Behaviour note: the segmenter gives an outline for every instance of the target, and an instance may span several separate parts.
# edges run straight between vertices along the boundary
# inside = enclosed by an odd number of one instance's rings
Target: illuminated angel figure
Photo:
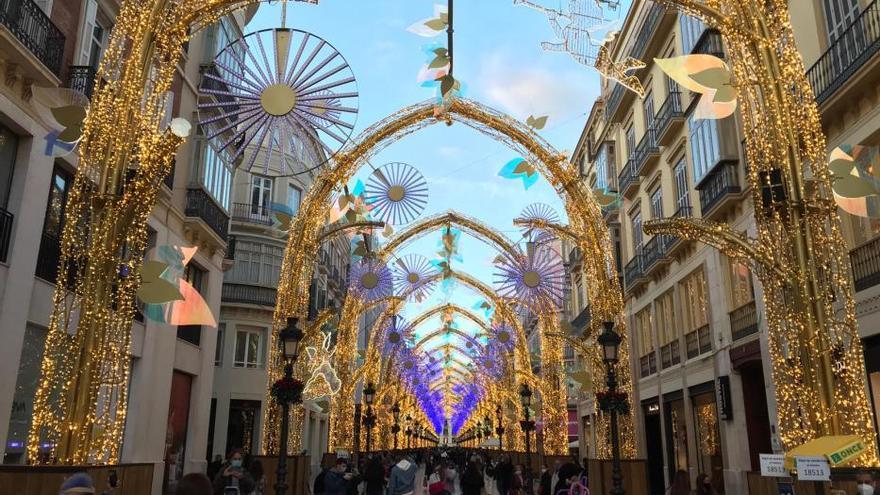
[[[552,42],[542,42],[542,48],[547,51],[566,52],[581,64],[592,67],[596,58],[601,39],[594,41],[593,36],[598,36],[598,31],[608,24],[599,0],[569,0],[568,11],[547,8],[529,0],[513,0],[514,5],[523,5],[543,13],[546,15],[558,41]],[[602,1],[614,9],[617,2]]]
[[[331,332],[326,332],[320,349],[313,347],[307,347],[306,351],[309,363],[310,377],[305,386],[303,392],[303,398],[306,400],[314,400],[335,395],[340,389],[342,384],[334,368],[332,367],[331,362],[336,350],[330,351],[331,343]]]

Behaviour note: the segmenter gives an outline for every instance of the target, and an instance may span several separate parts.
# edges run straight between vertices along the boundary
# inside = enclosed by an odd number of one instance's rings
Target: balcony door
[[[822,0],[823,7],[834,72],[836,74],[847,68],[865,47],[865,35],[860,25],[853,25],[860,13],[859,0]]]
[[[107,44],[108,37],[111,27],[108,22],[100,18],[98,4],[97,0],[86,0],[82,32],[80,39],[81,44],[80,49],[78,65],[91,67],[96,69],[99,63]]]
[[[259,218],[268,217],[271,209],[273,182],[272,178],[256,175],[252,175],[251,205],[251,215]]]

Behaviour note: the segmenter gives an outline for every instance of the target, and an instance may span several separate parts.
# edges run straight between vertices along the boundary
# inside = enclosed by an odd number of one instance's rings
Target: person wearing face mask
[[[251,475],[244,469],[242,451],[238,449],[234,449],[229,454],[227,458],[227,462],[222,466],[214,481],[214,495],[230,495],[249,494],[255,489],[255,484]]]
[[[552,495],[552,482],[553,474],[548,468],[546,462],[542,466],[540,479],[539,486],[539,491],[540,495]]]
[[[705,473],[701,473],[697,478],[697,482],[696,495],[715,495],[716,493],[711,483],[711,478]]]
[[[876,485],[873,474],[872,472],[862,471],[856,474],[857,488],[856,495],[873,495],[875,492]]]

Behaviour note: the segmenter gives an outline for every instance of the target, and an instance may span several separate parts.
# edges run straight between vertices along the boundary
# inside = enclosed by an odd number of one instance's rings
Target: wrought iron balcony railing
[[[90,99],[93,94],[97,75],[97,71],[94,67],[88,66],[68,66],[68,87],[73,90],[77,91],[84,94]]]
[[[619,191],[624,195],[626,195],[631,187],[640,185],[641,179],[635,168],[634,161],[631,159],[626,162],[618,177]]]
[[[274,307],[276,303],[277,293],[277,288],[235,283],[230,283],[224,282],[222,290],[222,301],[229,303],[251,304],[269,307]]]
[[[856,291],[864,290],[880,283],[880,237],[875,237],[874,239],[854,249],[850,253],[850,258],[855,288]]]
[[[200,218],[224,241],[228,240],[229,228],[229,216],[215,202],[206,191],[200,188],[191,188],[187,190],[186,199],[185,216]]]
[[[672,91],[661,106],[656,115],[654,121],[655,130],[656,132],[657,144],[663,144],[667,133],[673,126],[675,122],[684,122],[684,113],[682,107],[680,91]]]
[[[817,102],[821,104],[832,96],[869,60],[880,52],[880,0],[873,0],[860,14],[853,22],[831,45],[806,73],[815,93]]]
[[[631,159],[635,165],[635,169],[639,175],[644,171],[648,164],[659,159],[660,154],[657,145],[655,131],[653,127],[648,129],[632,154]]]
[[[576,335],[581,335],[589,327],[591,320],[591,310],[588,304],[571,322],[573,330]]]
[[[14,215],[3,208],[0,208],[0,262],[8,262],[8,252],[12,234],[12,230],[14,219]]]
[[[637,283],[643,276],[643,255],[640,247],[636,254],[626,265],[624,269],[624,281],[626,290],[628,291],[635,287]]]
[[[752,334],[757,333],[758,329],[758,320],[755,301],[752,301],[728,313],[731,327],[732,340],[736,341]]]
[[[711,170],[696,188],[699,190],[702,214],[705,216],[728,195],[741,193],[741,188],[738,177],[737,165],[737,161],[724,161]]]
[[[667,235],[655,235],[645,245],[643,253],[643,270],[646,275],[662,260],[666,258],[667,250],[671,237]]]
[[[244,203],[234,203],[232,210],[232,220],[263,225],[273,225],[272,214],[270,209],[261,205]]]
[[[65,45],[65,36],[36,3],[32,0],[0,0],[0,22],[14,34],[16,38],[32,52],[51,72],[60,77],[62,61]]]

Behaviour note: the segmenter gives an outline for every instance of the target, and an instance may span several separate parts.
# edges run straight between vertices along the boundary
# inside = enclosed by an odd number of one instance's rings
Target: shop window
[[[679,364],[681,360],[681,356],[678,330],[679,326],[675,320],[674,299],[674,290],[669,290],[658,298],[655,302],[655,312],[657,319],[657,333],[659,342],[661,359],[661,368],[664,369]]]
[[[43,352],[47,331],[42,328],[29,325],[25,328],[24,336],[10,417],[6,448],[3,463],[8,464],[24,464],[26,457],[27,439],[33,414],[33,406],[34,398],[40,377]]]
[[[723,461],[720,441],[719,420],[716,407],[714,391],[692,397],[694,421],[696,436],[698,440],[697,451],[697,466],[699,471],[710,475],[713,485],[718,493],[723,493],[724,486],[723,479]]]
[[[688,471],[688,442],[684,401],[680,399],[671,401],[666,403],[666,420],[667,454],[670,459],[669,466],[670,480],[676,471],[681,470]]]
[[[641,377],[649,376],[657,372],[657,363],[654,342],[652,333],[651,310],[649,306],[635,314],[635,323],[638,342],[638,351],[640,358],[640,373]]]
[[[680,284],[684,327],[687,354],[688,359],[712,350],[711,333],[709,325],[708,302],[708,290],[704,271],[701,267],[686,277]]]
[[[246,453],[254,453],[255,439],[257,432],[257,419],[260,415],[261,401],[230,399],[226,452],[229,452],[234,449],[240,449]]]

